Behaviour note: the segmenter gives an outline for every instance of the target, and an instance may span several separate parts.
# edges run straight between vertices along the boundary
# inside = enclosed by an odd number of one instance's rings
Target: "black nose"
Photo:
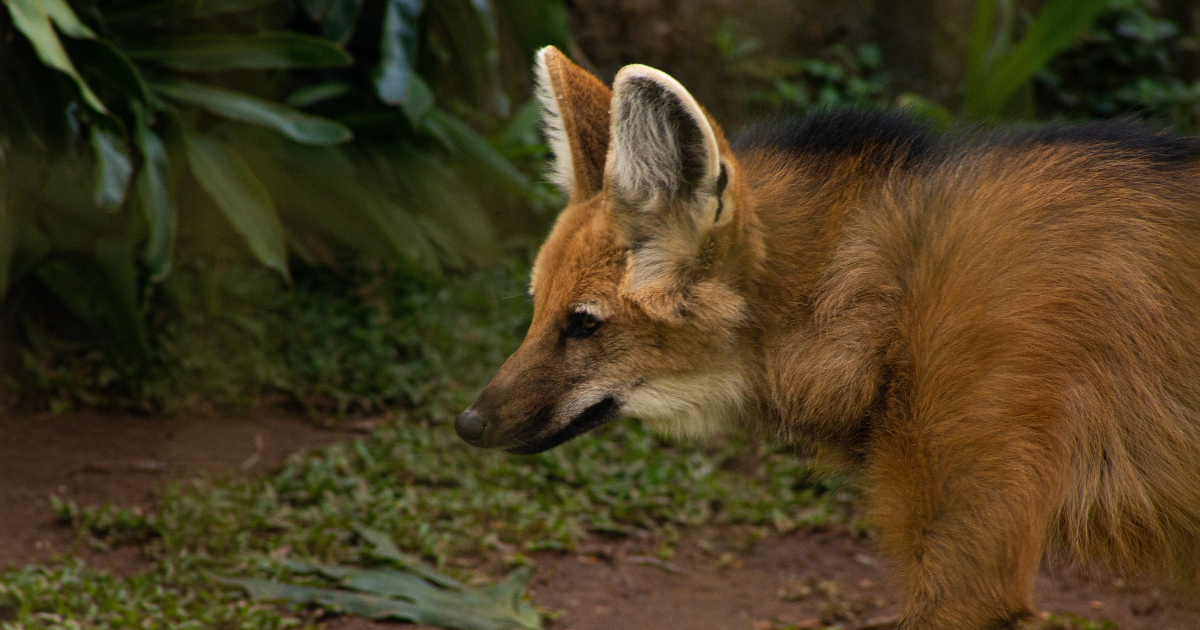
[[[472,408],[468,408],[458,416],[455,422],[455,429],[459,436],[466,441],[473,444],[477,442],[484,434],[487,424],[485,419]]]

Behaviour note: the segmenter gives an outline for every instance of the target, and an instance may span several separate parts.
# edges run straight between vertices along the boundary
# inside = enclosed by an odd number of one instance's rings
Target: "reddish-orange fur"
[[[1188,589],[1200,582],[1200,168],[1194,160],[1161,165],[1143,151],[1084,141],[969,146],[947,159],[908,169],[869,154],[900,150],[888,145],[818,159],[760,149],[735,156],[712,121],[729,174],[732,221],[695,243],[655,235],[648,246],[693,251],[706,261],[662,282],[671,295],[645,296],[623,290],[638,230],[671,214],[621,206],[602,183],[579,188],[538,257],[533,283],[535,317],[527,338],[473,407],[488,413],[488,433],[478,444],[510,447],[541,429],[530,422],[559,422],[555,411],[582,391],[605,390],[623,402],[643,381],[676,383],[708,365],[746,382],[737,416],[815,444],[821,453],[861,473],[881,549],[894,560],[907,598],[901,629],[1012,628],[1033,609],[1033,581],[1044,553],[1053,546],[1120,571],[1160,568]],[[581,343],[561,341],[563,321],[581,300],[606,313],[603,332]],[[591,160],[578,181],[593,182],[598,153],[592,145]],[[575,111],[599,111],[600,103],[570,103],[559,105]],[[587,74],[559,57],[556,73]],[[594,90],[579,99],[608,98]]]

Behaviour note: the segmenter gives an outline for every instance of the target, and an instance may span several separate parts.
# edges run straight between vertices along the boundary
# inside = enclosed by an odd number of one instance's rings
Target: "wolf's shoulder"
[[[913,167],[940,163],[969,154],[997,150],[1018,151],[1053,146],[1065,146],[1099,155],[1131,157],[1146,161],[1158,168],[1183,167],[1200,163],[1200,138],[1177,133],[1154,123],[1127,118],[1079,123],[1054,122],[1038,126],[1016,125],[996,127],[977,125],[959,125],[942,132],[900,110],[872,108],[844,107],[818,110],[804,115],[783,116],[754,123],[733,136],[731,145],[738,154],[758,150],[783,153],[798,158],[816,159],[857,156],[863,165]]]

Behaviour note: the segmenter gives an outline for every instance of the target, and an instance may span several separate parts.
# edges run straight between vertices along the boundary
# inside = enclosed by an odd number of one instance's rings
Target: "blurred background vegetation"
[[[446,276],[497,263],[512,282],[496,284],[497,318],[528,317],[519,277],[562,201],[540,176],[546,150],[537,131],[539,110],[530,97],[530,55],[542,45],[556,45],[607,81],[625,63],[650,63],[675,75],[732,131],[754,117],[850,104],[903,107],[942,126],[953,120],[1023,121],[1141,116],[1187,131],[1200,126],[1200,7],[1185,0],[924,0],[899,3],[865,0],[782,1],[564,0],[0,0],[0,219],[0,394],[5,405],[58,411],[87,405],[153,411],[281,398],[323,417],[370,414],[392,405],[415,406],[434,385],[413,380],[429,342],[414,332],[424,297],[447,290]],[[446,336],[478,334],[443,323]]]

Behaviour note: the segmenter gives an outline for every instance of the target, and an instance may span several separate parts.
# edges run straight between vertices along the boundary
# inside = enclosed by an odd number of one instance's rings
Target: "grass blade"
[[[173,99],[199,106],[211,112],[230,119],[269,127],[298,142],[309,144],[332,144],[349,141],[352,137],[351,131],[347,127],[329,119],[304,113],[292,108],[242,93],[212,86],[183,81],[155,84],[155,90]]]
[[[289,278],[284,231],[267,190],[253,174],[239,154],[223,141],[212,137],[186,133],[184,137],[188,158],[193,175],[244,239],[252,252],[261,263]]]

